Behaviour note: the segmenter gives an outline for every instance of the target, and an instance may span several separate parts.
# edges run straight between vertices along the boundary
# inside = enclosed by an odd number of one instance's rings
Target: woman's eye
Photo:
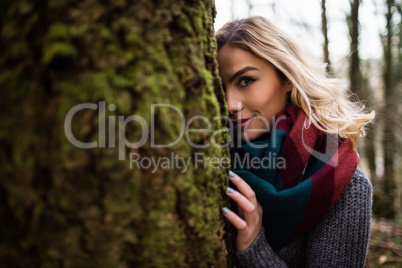
[[[252,84],[255,80],[255,79],[247,77],[245,78],[241,78],[239,82],[239,87],[246,87]]]

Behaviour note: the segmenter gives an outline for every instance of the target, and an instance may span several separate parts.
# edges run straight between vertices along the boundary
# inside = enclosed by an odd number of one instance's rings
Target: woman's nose
[[[229,115],[231,115],[243,109],[243,105],[241,101],[233,90],[227,89],[226,92],[226,100],[227,102]]]

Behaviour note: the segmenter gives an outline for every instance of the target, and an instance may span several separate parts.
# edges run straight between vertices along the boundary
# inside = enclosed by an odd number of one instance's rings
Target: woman
[[[358,139],[364,134],[364,125],[373,120],[375,112],[365,113],[362,107],[347,100],[336,80],[327,77],[323,66],[316,68],[288,36],[263,17],[251,17],[226,23],[217,33],[219,73],[225,89],[234,143],[231,149],[232,169],[229,173],[232,188],[228,186],[227,195],[237,204],[237,212],[223,207],[223,214],[237,229],[236,246],[238,267],[363,267],[367,251],[371,220],[372,185],[358,167],[358,155],[356,151]]]

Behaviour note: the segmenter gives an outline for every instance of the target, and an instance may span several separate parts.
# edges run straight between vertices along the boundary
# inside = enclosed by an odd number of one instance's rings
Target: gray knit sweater
[[[268,243],[265,237],[264,229],[263,227],[256,239],[248,249],[236,253],[238,267],[273,267],[277,268],[284,267],[364,267],[368,246],[371,222],[372,192],[372,188],[370,183],[361,170],[357,168],[349,185],[330,211],[329,210],[320,221],[307,232],[287,245],[279,251],[275,252]]]

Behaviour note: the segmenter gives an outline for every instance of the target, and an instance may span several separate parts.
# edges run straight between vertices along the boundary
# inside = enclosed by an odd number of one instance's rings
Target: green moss
[[[49,63],[56,57],[68,57],[66,58],[72,57],[76,57],[78,53],[77,52],[76,48],[70,44],[65,42],[56,42],[52,44],[51,44],[44,55],[42,61],[44,63]]]
[[[66,40],[69,37],[67,25],[60,23],[55,23],[50,26],[48,32],[48,38],[51,39],[62,39]]]
[[[211,120],[213,132],[223,127],[220,121],[213,122],[213,117],[223,112],[224,96],[217,77],[216,50],[213,37],[213,1],[201,1],[189,3],[163,1],[157,4],[149,1],[130,3],[95,1],[78,4],[63,1],[31,5],[33,15],[29,17],[29,25],[24,25],[26,12],[16,13],[18,4],[9,2],[7,20],[3,26],[2,41],[14,51],[0,56],[0,93],[0,119],[5,127],[0,130],[0,161],[1,165],[0,191],[6,194],[6,201],[0,210],[0,217],[8,219],[1,232],[5,238],[0,243],[0,261],[10,267],[18,267],[16,260],[25,258],[20,267],[92,267],[221,267],[230,266],[227,261],[227,247],[224,240],[225,227],[220,208],[228,202],[224,192],[227,181],[227,170],[191,166],[185,174],[177,169],[158,169],[153,173],[149,170],[136,168],[130,169],[128,161],[118,161],[119,148],[80,149],[69,143],[64,134],[64,122],[67,112],[76,105],[85,102],[99,104],[100,100],[117,106],[115,111],[107,110],[106,115],[114,118],[138,115],[150,122],[152,104],[168,103],[177,107],[183,112],[186,122],[194,115],[203,115]],[[125,155],[135,152],[148,157],[169,157],[171,153],[185,157],[193,157],[198,151],[209,157],[228,157],[228,150],[210,147],[200,150],[193,148],[184,139],[169,148],[151,148],[149,140],[143,147],[136,149],[125,148]],[[155,140],[166,143],[175,139],[181,131],[179,115],[172,109],[159,109],[156,113]],[[73,122],[73,134],[82,141],[98,141],[99,132],[98,111],[87,110],[76,113]],[[134,142],[142,135],[142,128],[132,123],[126,130],[127,140]],[[201,144],[209,144],[212,134],[194,134],[191,139]],[[228,134],[222,133],[215,138],[221,143],[228,140]],[[214,63],[206,65],[206,58]],[[117,124],[114,133],[118,133]],[[118,135],[114,140],[118,144]]]

